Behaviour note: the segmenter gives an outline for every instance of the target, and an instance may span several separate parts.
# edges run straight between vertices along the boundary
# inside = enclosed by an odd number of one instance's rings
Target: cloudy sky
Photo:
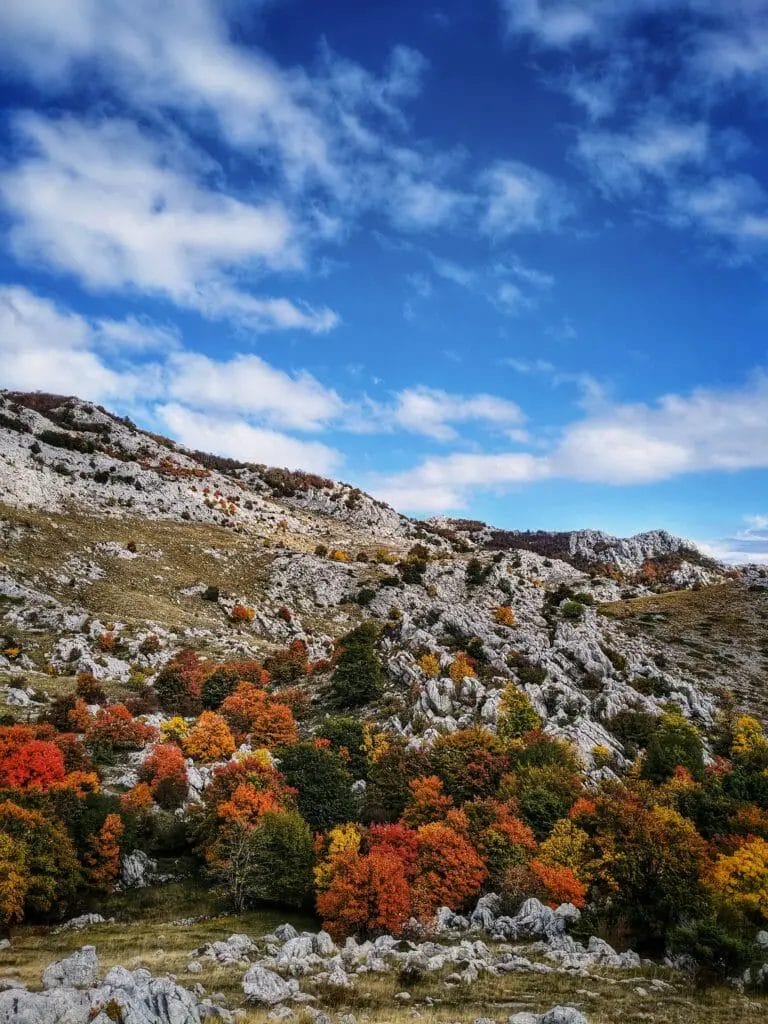
[[[79,394],[193,446],[255,461],[306,468],[354,482],[412,514],[458,513],[513,527],[600,527],[623,534],[659,525],[706,543],[726,558],[768,560],[768,105],[768,0],[368,0],[5,0],[0,6],[0,83],[3,99],[0,199],[0,386]]]

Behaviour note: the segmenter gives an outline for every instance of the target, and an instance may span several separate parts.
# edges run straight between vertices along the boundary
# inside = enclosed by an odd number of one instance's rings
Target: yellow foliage
[[[733,727],[732,753],[735,758],[752,759],[756,757],[764,757],[768,749],[768,743],[761,722],[750,716],[744,715],[738,717],[735,721]]]
[[[385,564],[389,565],[394,564],[397,560],[397,556],[387,548],[383,547],[379,547],[375,549],[373,560],[380,564]]]
[[[382,757],[386,755],[390,748],[390,744],[386,734],[381,731],[374,730],[370,723],[363,724],[363,746],[368,759],[373,763],[380,761]]]
[[[201,761],[212,761],[227,757],[235,751],[235,743],[231,732],[224,718],[212,711],[204,711],[184,740],[184,751],[188,756]]]
[[[598,768],[604,767],[610,764],[613,759],[613,754],[610,748],[606,745],[602,744],[597,744],[592,749],[592,754],[595,766]]]
[[[438,657],[432,653],[425,653],[419,660],[419,666],[426,676],[430,678],[435,678],[439,675],[440,667],[440,663]]]
[[[460,684],[465,676],[475,676],[475,670],[467,655],[463,652],[459,652],[453,661],[449,670],[449,674],[454,683]]]
[[[551,867],[562,866],[569,868],[580,882],[587,884],[591,880],[593,872],[590,865],[591,857],[591,847],[589,835],[569,819],[563,818],[556,822],[548,838],[541,843],[536,857],[543,863]]]
[[[317,865],[313,871],[317,890],[322,891],[328,887],[333,877],[335,866],[340,856],[346,853],[356,853],[360,848],[362,837],[361,829],[353,823],[346,823],[335,827],[329,832],[326,843],[326,850],[325,857]]]
[[[509,606],[498,606],[494,612],[494,618],[497,624],[508,627],[514,627],[517,623],[516,617],[513,609]]]
[[[180,716],[175,716],[160,725],[160,742],[165,743],[171,741],[182,741],[189,731],[189,726],[185,719]]]
[[[715,895],[732,907],[743,912],[759,915],[768,920],[768,842],[761,838],[753,838],[730,855],[721,855],[712,867],[708,881]]]
[[[334,561],[339,562],[351,562],[351,557],[348,552],[340,549],[332,549],[329,553],[329,558]]]

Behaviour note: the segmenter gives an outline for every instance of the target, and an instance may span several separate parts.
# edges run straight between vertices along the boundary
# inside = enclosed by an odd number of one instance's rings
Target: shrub
[[[207,666],[193,650],[183,650],[168,662],[158,674],[154,686],[161,708],[169,714],[196,715],[201,710],[200,698],[202,683],[208,671]]]
[[[187,755],[198,761],[208,762],[222,759],[231,755],[235,749],[234,739],[225,719],[221,716],[211,711],[204,711],[184,740],[184,750]]]
[[[697,729],[678,712],[671,712],[662,716],[649,741],[642,771],[643,776],[657,783],[669,781],[678,765],[684,767],[696,778],[701,778],[704,769],[702,741]]]
[[[497,624],[507,627],[515,627],[517,624],[516,617],[513,609],[508,606],[499,606],[494,611],[494,619]]]
[[[239,604],[235,604],[232,609],[230,615],[231,620],[236,623],[250,623],[254,621],[255,617],[255,611],[253,608]]]
[[[449,669],[449,675],[454,683],[460,684],[466,676],[474,677],[476,673],[474,665],[471,659],[463,652],[459,652],[454,659]]]
[[[97,679],[89,672],[78,673],[76,680],[76,687],[75,692],[76,696],[84,700],[86,704],[91,705],[97,704],[102,705],[107,703],[107,695],[104,689]]]
[[[248,838],[248,843],[251,860],[250,869],[245,885],[247,902],[257,901],[299,907],[305,903],[312,889],[312,877],[314,861],[314,844],[312,832],[304,819],[294,811],[273,811],[264,814]]]
[[[501,744],[497,737],[484,728],[470,728],[439,737],[431,750],[430,759],[433,771],[442,781],[448,794],[459,804],[478,796],[490,796],[494,794],[507,765],[507,761]]]
[[[353,779],[340,755],[327,747],[310,742],[302,742],[278,749],[279,767],[289,786],[297,790],[296,798],[299,811],[314,831],[323,831],[343,822],[351,820],[355,815],[354,799],[351,789]]]
[[[277,686],[285,686],[294,684],[303,678],[308,674],[309,668],[306,644],[301,640],[295,640],[287,648],[274,652],[265,659],[265,667],[273,684]]]
[[[383,672],[377,648],[378,631],[374,623],[369,620],[345,635],[339,643],[339,648],[331,681],[332,696],[336,703],[343,707],[352,707],[364,704],[378,696],[383,688]]]
[[[182,805],[187,796],[188,786],[186,765],[182,751],[173,743],[156,745],[139,769],[139,780],[148,786],[151,796],[161,808],[172,810]]]
[[[584,605],[578,601],[572,600],[565,600],[560,606],[560,614],[565,619],[575,621],[579,620],[583,617],[584,611]]]
[[[329,740],[332,749],[339,753],[355,779],[365,779],[368,772],[368,761],[365,746],[365,731],[363,725],[357,718],[350,716],[337,715],[326,717],[320,724],[317,731],[317,736]]]
[[[290,707],[274,699],[261,688],[251,683],[244,682],[239,684],[235,692],[224,701],[220,708],[221,715],[234,732],[239,740],[249,737],[252,746],[270,749],[295,742],[297,738],[296,724]]]
[[[419,659],[418,663],[420,668],[428,678],[438,678],[440,671],[440,663],[438,657],[433,653],[424,653]]]
[[[54,742],[33,739],[7,750],[0,760],[0,786],[25,790],[37,789],[46,790],[64,778],[66,774],[63,753]]]
[[[497,724],[498,735],[504,740],[512,740],[541,727],[541,720],[526,693],[514,684],[509,684],[503,692],[499,708]]]
[[[265,687],[269,681],[269,675],[258,662],[240,662],[234,661],[222,664],[204,679],[201,690],[201,702],[204,709],[209,710],[216,710],[228,696],[232,694],[241,681],[247,681]]]
[[[154,728],[134,719],[125,705],[115,704],[100,709],[88,725],[86,732],[86,740],[93,750],[100,755],[109,754],[119,750],[138,750],[157,737],[157,732]]]
[[[346,551],[339,549],[332,549],[329,553],[329,558],[334,561],[339,562],[346,563],[351,561],[351,556]]]

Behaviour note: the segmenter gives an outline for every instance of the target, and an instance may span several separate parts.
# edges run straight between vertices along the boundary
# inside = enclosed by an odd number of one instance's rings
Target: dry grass
[[[698,685],[711,690],[732,689],[743,707],[768,719],[768,696],[764,683],[768,664],[768,590],[751,591],[739,583],[732,582],[699,590],[679,591],[602,605],[600,611],[616,620],[630,635],[642,635],[659,642],[668,661]]]
[[[302,980],[302,990],[318,995],[318,1005],[330,1012],[350,1012],[370,1024],[398,1024],[413,1020],[414,1008],[426,1024],[469,1024],[480,1016],[503,1021],[519,1009],[541,1012],[558,1003],[578,1006],[592,1024],[631,1024],[643,1021],[675,1024],[751,1024],[766,1019],[767,1001],[745,997],[727,987],[700,988],[661,968],[649,967],[633,972],[604,971],[587,977],[563,974],[542,976],[529,973],[480,978],[472,985],[447,986],[445,974],[430,975],[421,982],[407,986],[412,1000],[404,1005],[394,997],[406,987],[396,974],[357,976],[353,990],[335,991],[315,987],[309,979]],[[196,947],[239,931],[257,938],[288,918],[299,928],[317,928],[310,918],[267,910],[231,916],[218,913],[212,895],[192,881],[124,894],[107,899],[99,910],[106,916],[115,916],[115,922],[72,933],[55,934],[44,927],[25,926],[14,931],[12,948],[0,954],[0,977],[17,977],[33,988],[39,986],[41,973],[46,965],[89,942],[97,947],[103,970],[119,963],[131,969],[142,966],[157,974],[174,973],[182,984],[201,982],[209,993],[220,993],[230,1008],[241,1006],[243,966],[224,967],[201,958],[202,974],[190,975],[185,971]],[[250,1008],[245,1019],[251,1024],[265,1024],[268,1010]],[[655,977],[673,986],[656,992],[650,986]],[[191,924],[178,924],[179,919],[204,916]],[[297,1010],[297,1022],[303,1023],[301,1011]]]

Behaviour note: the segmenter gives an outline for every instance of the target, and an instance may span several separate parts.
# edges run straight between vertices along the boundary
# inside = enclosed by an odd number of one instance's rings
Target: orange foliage
[[[239,604],[237,604],[232,608],[231,615],[232,621],[238,623],[250,623],[254,621],[255,617],[255,611],[253,608]]]
[[[570,903],[579,908],[584,907],[586,903],[586,886],[581,883],[570,868],[561,865],[551,866],[534,859],[529,866],[532,873],[541,885],[544,891],[543,896],[550,906],[555,907],[564,902]]]
[[[144,782],[140,782],[125,793],[121,795],[120,800],[121,807],[125,812],[136,813],[140,813],[149,809],[153,803],[153,798],[152,793],[148,784]]]
[[[222,716],[210,711],[206,711],[201,714],[194,727],[183,740],[184,749],[188,756],[200,761],[215,761],[229,756],[235,751],[235,742],[227,723]]]
[[[443,792],[443,782],[435,775],[418,777],[409,782],[410,795],[402,816],[403,822],[408,825],[417,826],[444,820],[446,814],[454,805],[453,799]]]
[[[253,684],[244,682],[223,702],[220,708],[221,714],[239,739],[249,735],[252,746],[270,748],[295,742],[297,738],[296,724],[290,708],[286,705],[275,700],[263,690]]]
[[[456,910],[470,898],[478,894],[481,886],[487,875],[487,871],[477,852],[468,840],[446,825],[434,822],[418,829],[418,856],[415,880],[413,886],[413,908],[417,917],[424,922],[430,920],[438,908],[444,905]]]
[[[187,771],[184,757],[180,749],[173,743],[156,745],[141,766],[139,773],[140,782],[146,784],[151,797],[162,807],[170,809],[180,806],[187,794]],[[145,799],[142,793],[141,800]]]
[[[107,815],[98,833],[89,839],[88,850],[84,857],[89,885],[96,890],[102,892],[109,892],[118,878],[120,871],[120,843],[124,830],[123,822],[118,814],[112,813]]]

